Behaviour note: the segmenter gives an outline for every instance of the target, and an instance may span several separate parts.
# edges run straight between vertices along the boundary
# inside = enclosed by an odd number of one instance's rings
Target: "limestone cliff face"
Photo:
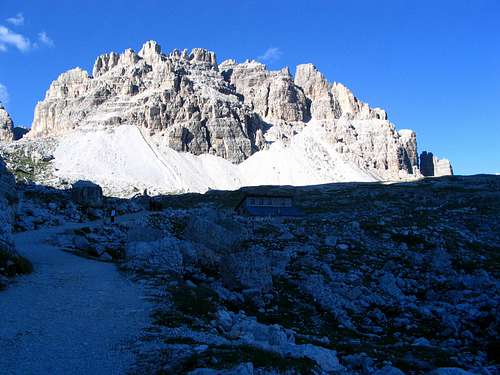
[[[251,110],[270,123],[288,122],[303,122],[308,120],[309,114],[306,97],[301,89],[294,84],[293,78],[287,68],[274,72],[268,71],[264,64],[254,61],[247,61],[241,64],[235,62],[231,60],[223,62],[219,68],[224,77],[235,87],[236,91]]]
[[[424,151],[420,156],[420,171],[423,176],[436,177],[451,175],[453,175],[453,170],[450,161],[446,159],[440,159],[433,155],[433,153]]]
[[[331,120],[340,118],[342,114],[342,110],[339,101],[334,97],[334,93],[332,91],[332,86],[321,73],[317,70],[315,66],[311,64],[303,64],[296,67],[295,84],[302,88],[310,104],[310,113],[312,118],[319,120]]]
[[[14,126],[13,122],[8,113],[5,109],[1,103],[0,104],[0,142],[10,142],[14,140]]]
[[[37,105],[30,137],[59,134],[78,128],[91,128],[124,124],[134,124],[149,132],[162,134],[169,146],[178,151],[187,151],[194,154],[211,153],[236,162],[243,161],[259,148],[258,139],[260,120],[237,96],[218,71],[214,53],[200,49],[194,49],[191,53],[174,51],[168,56],[162,54],[159,45],[152,41],[146,43],[138,54],[129,49],[121,54],[112,53],[99,56],[94,65],[92,77],[79,68],[64,73],[51,84],[44,100]]]
[[[399,134],[382,109],[374,108],[356,98],[350,90],[341,84],[331,83],[311,64],[298,65],[294,78],[287,68],[277,71],[268,71],[265,65],[255,61],[248,61],[239,64],[231,59],[218,64],[215,53],[202,49],[184,50],[163,54],[159,45],[153,41],[148,41],[137,54],[129,49],[120,54],[114,53],[103,54],[96,59],[91,76],[79,68],[64,73],[51,84],[43,101],[39,102],[36,108],[30,137],[36,137],[61,134],[76,129],[92,129],[127,124],[136,125],[148,133],[159,136],[170,148],[195,154],[212,153],[238,164],[256,152],[267,148],[271,142],[281,141],[285,144],[311,122],[319,122],[327,132],[329,144],[347,161],[355,164],[381,179],[394,179],[419,176],[416,138],[415,133]]]
[[[340,152],[359,166],[374,173],[384,179],[395,179],[419,175],[416,139],[415,132],[410,136],[399,134],[388,120],[386,112],[378,108],[370,108],[369,105],[357,99],[349,89],[340,83],[329,83],[313,64],[304,64],[297,67],[295,82],[304,92],[310,104],[310,115],[312,119],[323,122],[331,131],[332,141]]]
[[[407,163],[407,169],[414,169],[414,173],[418,173],[420,171],[419,166],[419,157],[417,149],[417,139],[416,134],[414,131],[407,129],[403,129],[398,132],[400,137],[403,148],[404,153],[402,157],[405,163]]]

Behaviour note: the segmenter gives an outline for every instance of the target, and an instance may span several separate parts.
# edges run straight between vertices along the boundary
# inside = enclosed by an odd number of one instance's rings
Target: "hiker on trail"
[[[110,217],[111,223],[114,223],[115,221],[116,214],[116,210],[114,209],[112,209],[110,213]]]

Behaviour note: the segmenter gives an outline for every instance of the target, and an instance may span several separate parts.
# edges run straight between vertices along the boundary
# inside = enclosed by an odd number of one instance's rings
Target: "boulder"
[[[184,258],[192,253],[192,249],[191,244],[173,237],[168,236],[159,240],[146,242],[142,241],[134,242],[129,242],[125,251],[127,259],[127,268],[134,270],[138,270],[143,268],[145,264],[150,268],[158,272],[177,274],[182,274],[184,269]]]
[[[73,245],[76,249],[84,251],[88,251],[92,249],[92,248],[89,241],[83,236],[75,236],[72,241]]]
[[[220,271],[223,277],[224,282],[230,289],[239,288],[256,290],[258,292],[264,292],[269,290],[273,287],[272,270],[272,265],[270,256],[265,253],[265,249],[259,246],[254,246],[247,250],[234,252],[223,257],[220,263],[221,266]]]
[[[220,310],[216,313],[217,319],[214,323],[227,337],[231,339],[233,345],[249,345],[264,350],[270,351],[278,354],[284,357],[301,358],[307,358],[312,360],[324,371],[328,373],[346,370],[340,365],[335,351],[311,344],[295,344],[294,331],[286,330],[281,326],[276,324],[272,325],[267,325],[257,322],[255,318]]]
[[[92,182],[88,181],[78,181],[72,185],[72,198],[74,202],[85,207],[96,208],[101,208],[103,205],[103,193],[102,188],[98,185]]]

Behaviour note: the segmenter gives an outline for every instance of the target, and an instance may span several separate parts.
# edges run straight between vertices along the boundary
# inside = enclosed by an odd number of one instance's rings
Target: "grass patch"
[[[184,285],[175,287],[171,291],[172,300],[178,310],[184,314],[201,318],[208,318],[209,316],[217,311],[219,297],[212,289],[202,286],[192,288]]]
[[[244,345],[238,346],[222,345],[209,348],[209,349],[203,352],[194,354],[181,364],[180,368],[176,369],[175,373],[186,373],[197,368],[213,368],[221,370],[235,367],[239,364],[248,362],[252,362],[256,368],[273,369],[283,372],[292,370],[296,373],[307,375],[310,374],[315,374],[318,367],[313,360],[306,358],[301,358],[283,357],[279,354],[267,351],[251,346]]]
[[[175,310],[158,309],[153,312],[152,317],[154,324],[161,326],[172,328],[180,327],[184,325],[189,326],[193,325],[194,321],[189,317],[182,314],[182,313]]]
[[[26,258],[20,255],[16,254],[12,254],[5,251],[0,250],[0,272],[6,276],[11,277],[18,275],[29,274],[33,272],[33,266],[31,262]]]

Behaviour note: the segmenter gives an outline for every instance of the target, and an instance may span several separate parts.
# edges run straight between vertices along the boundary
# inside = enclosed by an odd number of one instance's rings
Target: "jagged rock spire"
[[[0,142],[10,142],[14,140],[14,134],[13,130],[14,128],[14,124],[10,116],[1,102],[0,103]]]
[[[91,76],[79,68],[68,71],[51,84],[44,100],[37,105],[30,137],[60,134],[78,128],[112,127],[122,124],[136,125],[152,134],[160,134],[171,149],[197,154],[210,153],[237,163],[241,162],[257,151],[267,148],[271,142],[281,141],[286,144],[312,122],[319,123],[326,133],[324,140],[329,152],[338,152],[343,160],[384,179],[419,175],[416,138],[414,134],[398,134],[393,124],[388,121],[386,112],[379,108],[372,108],[354,96],[351,90],[339,83],[332,83],[312,64],[299,65],[293,78],[288,68],[276,71],[269,71],[264,64],[251,60],[241,63],[229,59],[218,65],[215,53],[205,49],[197,48],[163,54],[160,45],[154,41],[147,41],[137,54],[130,48],[119,54],[113,52],[97,57]]]

